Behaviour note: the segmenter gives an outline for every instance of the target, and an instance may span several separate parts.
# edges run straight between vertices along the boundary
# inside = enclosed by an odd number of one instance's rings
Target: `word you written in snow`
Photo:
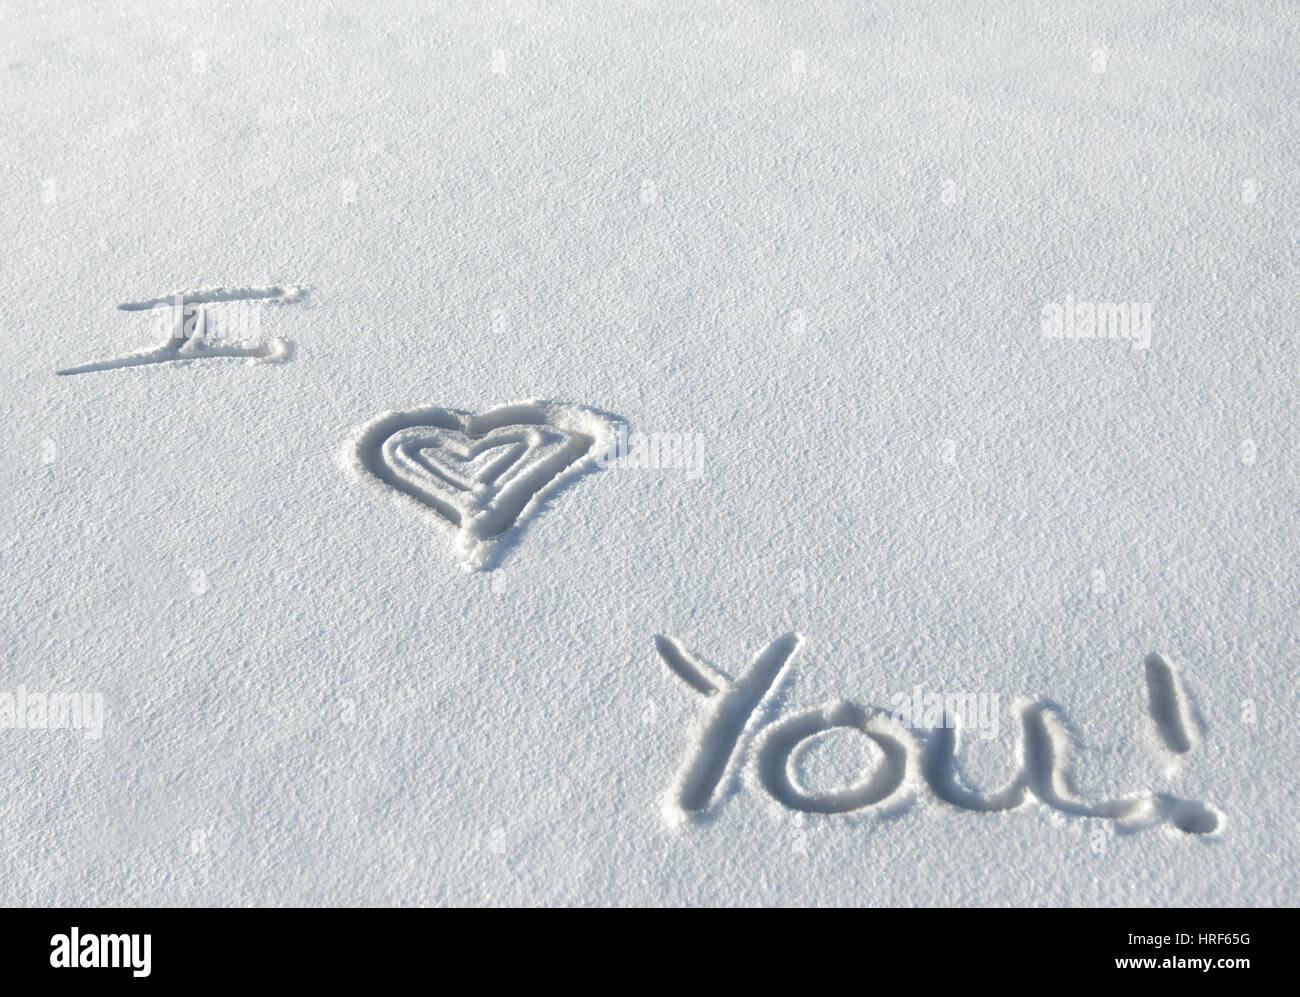
[[[945,708],[917,710],[908,695],[895,696],[895,710],[885,711],[838,700],[773,719],[764,717],[763,702],[780,683],[803,639],[789,632],[770,642],[734,680],[715,670],[671,637],[655,636],[655,647],[666,666],[702,698],[703,708],[691,735],[688,750],[665,802],[665,818],[674,825],[711,814],[724,802],[752,740],[750,776],[776,803],[796,812],[828,815],[861,812],[897,812],[907,807],[924,785],[941,803],[980,813],[1010,811],[1027,805],[1031,799],[1070,816],[1114,821],[1127,832],[1165,823],[1186,834],[1205,835],[1221,831],[1225,815],[1211,805],[1149,790],[1121,798],[1089,802],[1075,794],[1067,768],[1073,745],[1064,721],[1047,702],[1020,699],[1013,705],[1020,724],[1020,771],[1005,787],[985,793],[969,786],[957,764],[961,719]],[[1145,661],[1151,716],[1161,750],[1171,755],[1186,754],[1197,742],[1196,726],[1176,669],[1160,654],[1151,654]],[[833,789],[810,787],[798,772],[801,756],[826,736],[843,730],[868,739],[871,759],[853,783]],[[937,723],[931,730],[920,727],[922,722]]]

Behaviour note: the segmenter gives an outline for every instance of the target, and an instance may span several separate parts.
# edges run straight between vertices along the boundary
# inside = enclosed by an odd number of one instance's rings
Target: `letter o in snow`
[[[885,732],[886,721],[882,718],[869,718],[862,709],[848,702],[839,701],[777,721],[764,732],[756,756],[758,775],[764,789],[776,800],[789,808],[810,813],[838,814],[873,806],[886,800],[902,787],[906,778],[909,750],[902,740]],[[813,792],[799,785],[791,774],[791,763],[800,745],[811,738],[838,728],[854,730],[874,742],[881,751],[881,759],[854,784],[842,789],[824,792]]]

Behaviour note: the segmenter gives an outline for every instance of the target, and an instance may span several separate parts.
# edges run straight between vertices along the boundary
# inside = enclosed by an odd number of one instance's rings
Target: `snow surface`
[[[0,729],[0,901],[11,904],[1271,904],[1300,902],[1297,854],[1297,255],[1300,50],[1295,3],[1187,4],[871,3],[19,3],[0,4],[0,445],[0,550],[5,646],[0,694],[101,694],[104,730]],[[471,414],[530,399],[597,412],[632,432],[702,438],[703,470],[591,461],[525,508],[495,564],[466,572],[436,509],[380,498],[339,456],[381,414],[432,409]],[[59,376],[56,371],[158,348],[152,299],[208,288],[211,308],[255,307],[267,346]],[[882,713],[917,690],[998,696],[997,731],[910,729]],[[1150,340],[1047,338],[1043,316],[1072,302],[1150,304]],[[304,287],[279,301],[222,293]],[[469,439],[443,463],[480,462]]]

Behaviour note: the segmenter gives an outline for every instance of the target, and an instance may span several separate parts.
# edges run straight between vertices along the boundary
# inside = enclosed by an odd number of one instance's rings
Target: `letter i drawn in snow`
[[[123,311],[149,311],[156,314],[162,338],[158,345],[118,357],[95,361],[58,370],[58,376],[96,372],[161,363],[223,358],[244,360],[248,363],[284,363],[293,356],[293,344],[281,338],[261,339],[261,304],[296,304],[306,299],[306,288],[298,285],[274,285],[261,287],[218,287],[176,292],[167,296],[122,303],[117,307]]]

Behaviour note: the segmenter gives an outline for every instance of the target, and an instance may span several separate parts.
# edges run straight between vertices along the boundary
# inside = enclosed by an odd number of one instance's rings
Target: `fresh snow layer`
[[[1297,826],[1298,289],[1300,16],[1294,3],[1153,5],[660,3],[79,4],[18,1],[0,7],[0,382],[0,551],[5,645],[0,684],[0,902],[46,904],[1293,904],[1300,901]]]

